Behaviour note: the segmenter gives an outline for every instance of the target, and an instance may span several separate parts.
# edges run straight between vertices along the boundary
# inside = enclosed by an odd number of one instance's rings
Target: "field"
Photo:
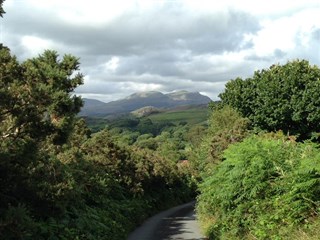
[[[184,110],[173,110],[156,114],[151,115],[146,118],[150,118],[153,123],[168,122],[170,122],[176,125],[184,122],[190,124],[198,124],[204,122],[208,119],[209,110],[206,108],[200,107],[198,108],[194,107],[196,108],[192,108]]]

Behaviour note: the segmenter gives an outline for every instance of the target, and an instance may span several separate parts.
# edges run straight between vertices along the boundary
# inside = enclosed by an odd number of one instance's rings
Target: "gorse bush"
[[[251,236],[255,239],[284,239],[299,226],[306,225],[313,217],[318,217],[320,182],[320,152],[316,145],[308,143],[297,143],[281,135],[265,135],[249,137],[242,142],[230,146],[224,153],[224,160],[200,186],[201,194],[198,198],[197,210],[203,221],[211,221],[207,226],[207,234],[213,239],[242,239]]]
[[[248,127],[250,123],[248,119],[244,118],[235,110],[228,106],[225,106],[221,108],[215,108],[211,114],[209,121],[209,125],[206,133],[198,145],[196,145],[190,155],[191,159],[191,163],[194,169],[198,171],[205,178],[207,174],[207,169],[211,169],[218,165],[223,159],[223,151],[227,149],[230,144],[238,142],[245,138],[249,133]]]

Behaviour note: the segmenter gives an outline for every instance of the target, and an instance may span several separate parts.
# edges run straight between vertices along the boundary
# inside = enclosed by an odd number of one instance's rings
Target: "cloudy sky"
[[[146,0],[142,1],[126,0],[89,0],[5,0],[4,7],[6,13],[0,21],[0,40],[22,61],[27,58],[35,57],[46,49],[54,49],[62,56],[69,53],[80,58],[82,72],[85,76],[85,83],[75,91],[82,96],[101,100],[106,102],[118,99],[139,91],[155,91],[170,92],[178,90],[198,91],[216,100],[219,93],[223,91],[226,82],[237,77],[250,77],[255,70],[266,68],[275,63],[281,64],[294,59],[306,59],[320,67],[320,0],[272,0],[264,1],[242,0],[207,0]]]

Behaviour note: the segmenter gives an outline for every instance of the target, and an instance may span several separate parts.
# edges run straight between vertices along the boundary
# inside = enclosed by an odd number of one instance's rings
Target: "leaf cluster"
[[[228,106],[222,106],[224,107],[214,109],[208,121],[208,128],[206,134],[203,135],[198,144],[193,147],[191,156],[190,157],[193,168],[197,170],[199,174],[203,175],[205,177],[208,169],[212,169],[223,160],[223,151],[227,149],[229,145],[238,142],[242,141],[249,133],[249,127],[250,123],[248,119],[244,118],[235,110]]]
[[[281,130],[286,133],[299,136],[299,140],[309,139],[315,136],[315,133],[319,132],[320,126],[320,94],[319,90],[320,84],[320,69],[316,66],[311,66],[307,60],[295,60],[282,65],[273,65],[268,69],[256,71],[252,77],[245,79],[238,78],[227,83],[224,92],[219,95],[223,104],[229,105],[239,111],[245,117],[249,118],[252,122],[254,126],[267,131],[276,131]]]
[[[316,145],[308,143],[297,143],[291,140],[287,140],[285,136],[268,134],[260,136],[252,136],[239,143],[231,145],[224,153],[225,160],[215,169],[213,174],[205,179],[200,188],[201,194],[198,198],[197,211],[202,218],[211,221],[210,227],[206,230],[209,236],[224,239],[241,239],[246,238],[250,235],[257,239],[283,239],[300,226],[308,223],[310,218],[318,217],[318,211],[320,204],[319,197],[320,166],[319,161],[320,153]]]

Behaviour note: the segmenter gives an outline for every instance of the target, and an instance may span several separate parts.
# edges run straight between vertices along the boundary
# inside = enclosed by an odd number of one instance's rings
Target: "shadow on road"
[[[169,216],[162,219],[160,227],[155,233],[155,239],[160,240],[204,240],[205,238],[199,236],[195,236],[195,231],[198,231],[196,223],[196,216],[194,212],[194,205],[191,205],[176,212]]]
[[[205,240],[205,239],[200,232],[198,224],[194,210],[195,201],[182,205],[176,207],[160,213],[148,219],[145,223],[130,234],[127,240]]]

